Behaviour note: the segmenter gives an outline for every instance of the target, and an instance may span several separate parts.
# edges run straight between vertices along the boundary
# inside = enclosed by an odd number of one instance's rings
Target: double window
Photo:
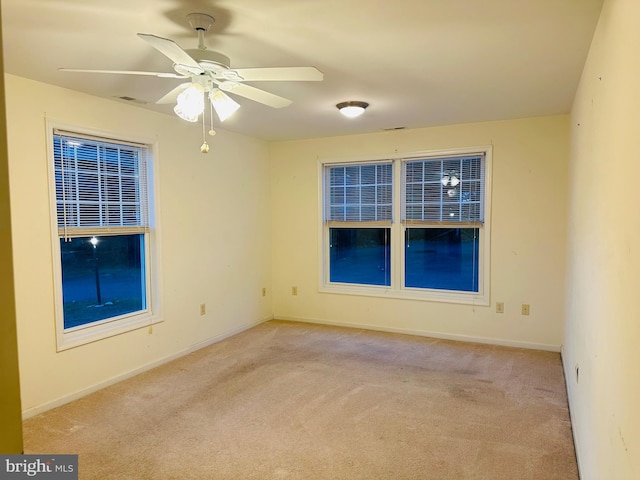
[[[66,348],[149,324],[153,318],[156,303],[152,263],[154,244],[152,239],[151,150],[148,145],[108,139],[53,128],[51,140],[52,181],[55,185],[55,217],[54,226],[56,234],[55,255],[60,258],[56,263],[57,318],[58,348]]]
[[[490,148],[474,151],[439,152],[406,158],[349,162],[323,162],[323,287],[328,290],[390,296],[432,299],[482,304],[488,302],[488,268],[489,238],[488,215]]]

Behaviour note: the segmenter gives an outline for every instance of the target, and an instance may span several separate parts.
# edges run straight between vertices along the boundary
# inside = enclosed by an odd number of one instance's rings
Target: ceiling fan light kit
[[[237,110],[241,107],[241,106],[230,97],[220,90],[219,90],[209,92],[209,97],[210,101],[220,120],[222,122],[232,115]]]
[[[196,83],[194,83],[177,96],[177,102],[174,111],[178,116],[184,120],[191,122],[196,122],[199,116],[204,110],[204,90],[202,86]]]
[[[348,101],[342,102],[336,105],[341,114],[349,118],[354,118],[359,116],[363,114],[365,110],[369,105],[367,102],[359,101]]]
[[[172,61],[175,73],[134,71],[94,70],[62,68],[58,70],[85,73],[94,73],[144,75],[165,78],[188,79],[188,82],[180,84],[155,103],[175,103],[174,111],[180,118],[190,122],[196,122],[205,109],[205,95],[221,121],[225,120],[241,107],[226,92],[275,108],[281,108],[292,104],[291,100],[243,83],[247,81],[323,81],[323,74],[316,67],[268,67],[231,69],[229,57],[220,53],[208,50],[204,42],[204,35],[216,21],[209,14],[193,13],[186,16],[187,22],[198,35],[198,48],[194,50],[184,50],[172,40],[149,34],[137,33],[138,36]],[[205,141],[201,149],[205,154],[209,150]]]

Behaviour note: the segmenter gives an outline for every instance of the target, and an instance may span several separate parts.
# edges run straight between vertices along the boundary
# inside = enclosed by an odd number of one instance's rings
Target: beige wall
[[[640,479],[640,378],[636,370],[640,364],[640,309],[638,301],[640,262],[640,190],[636,185],[636,178],[640,177],[640,164],[638,152],[640,123],[640,59],[638,55],[640,4],[637,0],[606,0],[572,110],[572,148],[570,174],[567,295],[567,313],[564,358],[577,452],[583,480],[617,479]],[[574,372],[579,367],[579,382]]]
[[[278,143],[271,145],[271,194],[273,209],[273,258],[274,316],[278,318],[324,322],[423,334],[559,350],[562,340],[562,325],[564,302],[568,149],[568,115],[493,122]],[[491,306],[483,307],[433,302],[320,293],[318,250],[320,222],[318,216],[318,159],[394,155],[415,151],[487,145],[493,144],[491,283]],[[531,304],[531,315],[527,317],[520,314],[521,303]],[[505,302],[505,314],[495,314],[495,301]],[[298,286],[298,296],[291,296],[291,286]]]
[[[271,299],[260,295],[262,287],[271,288],[269,198],[267,145],[263,142],[221,130],[211,142],[211,152],[205,156],[198,151],[202,142],[200,125],[187,124],[176,117],[156,113],[117,102],[101,99],[6,74],[9,165],[11,193],[16,295],[23,411],[28,416],[168,358],[271,317]],[[45,129],[45,116],[50,119],[85,127],[158,139],[158,181],[161,260],[160,267],[164,322],[149,329],[141,329],[56,354],[51,235]],[[207,303],[207,315],[199,316],[200,303]]]

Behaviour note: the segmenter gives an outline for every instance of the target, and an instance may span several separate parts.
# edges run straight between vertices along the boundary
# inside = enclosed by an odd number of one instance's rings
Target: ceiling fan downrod
[[[204,41],[204,35],[211,27],[215,23],[215,19],[211,16],[206,14],[200,13],[191,13],[186,16],[186,19],[192,29],[196,31],[198,36],[198,50],[206,50],[207,48]]]

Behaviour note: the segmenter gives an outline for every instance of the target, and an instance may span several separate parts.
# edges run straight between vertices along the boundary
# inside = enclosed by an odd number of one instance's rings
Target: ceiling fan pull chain
[[[214,136],[216,133],[214,129],[213,122],[213,104],[210,100],[209,104],[210,106],[210,126],[209,135]]]
[[[202,117],[202,127],[203,139],[203,143],[201,146],[201,153],[205,154],[209,152],[209,146],[207,142],[206,143],[205,123],[206,123],[205,118],[205,114],[203,110]]]

